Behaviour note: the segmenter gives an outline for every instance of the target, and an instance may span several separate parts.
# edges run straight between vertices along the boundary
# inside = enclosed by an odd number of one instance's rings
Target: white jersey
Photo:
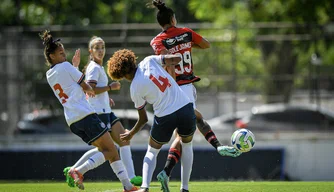
[[[50,69],[46,73],[47,80],[54,93],[59,100],[62,105],[63,105],[64,109],[65,118],[69,127],[73,123],[78,121],[90,114],[95,113],[94,109],[90,106],[85,97],[84,92],[79,84],[83,81],[85,76],[68,62],[64,62],[55,65]]]
[[[100,65],[93,61],[91,61],[88,66],[85,73],[86,77],[86,81],[89,83],[95,83],[97,88],[98,87],[103,87],[108,85],[108,78],[105,71],[103,66]],[[107,91],[99,94],[96,94],[95,97],[90,97],[88,98],[88,102],[89,102],[96,112],[98,114],[106,113],[110,113],[111,112],[111,108],[109,102],[109,96]]]
[[[135,108],[139,109],[143,108],[147,102],[153,105],[154,114],[158,117],[166,116],[176,111],[191,102],[190,100],[180,88],[176,82],[166,71],[162,66],[161,56],[149,56],[139,63],[135,76],[130,86],[131,98],[135,104]]]

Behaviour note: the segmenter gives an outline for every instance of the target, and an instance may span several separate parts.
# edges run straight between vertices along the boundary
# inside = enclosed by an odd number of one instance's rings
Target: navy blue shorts
[[[177,130],[178,134],[182,137],[190,136],[193,135],[196,129],[196,117],[194,111],[193,104],[189,103],[175,112],[171,114],[161,117],[154,116],[154,122],[151,131],[151,138],[156,142],[160,144],[163,144],[168,143],[173,134],[174,131],[177,127]]]
[[[79,136],[85,142],[90,145],[93,142],[103,135],[103,134],[109,130],[106,125],[106,124],[102,122],[99,118],[97,114],[94,113],[87,116],[81,120],[71,124],[70,126],[70,130],[75,134]]]
[[[117,121],[121,121],[120,120],[118,117],[117,118],[113,112],[109,112],[111,113],[107,113],[99,114],[98,116],[101,120],[101,121],[105,123],[110,130],[109,130],[110,132],[112,127]]]

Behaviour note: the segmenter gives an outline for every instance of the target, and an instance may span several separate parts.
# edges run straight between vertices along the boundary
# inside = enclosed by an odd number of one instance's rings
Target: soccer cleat
[[[127,190],[124,188],[123,192],[134,192],[138,190],[138,188],[134,186],[129,190]]]
[[[130,181],[133,185],[137,186],[141,186],[142,182],[142,177],[140,176],[137,176],[133,177]]]
[[[71,168],[72,167],[67,167],[63,169],[63,173],[66,178],[66,181],[69,187],[75,187],[74,179],[71,177],[70,178],[69,172]]]
[[[73,178],[75,184],[79,189],[84,190],[83,180],[84,178],[82,174],[80,173],[75,169],[71,169],[69,172],[69,176]]]
[[[189,190],[183,189],[181,189],[180,192],[189,192]]]
[[[158,181],[161,183],[161,190],[164,192],[170,192],[168,185],[169,181],[169,178],[164,170],[160,172],[157,176]]]
[[[239,156],[243,153],[237,150],[233,147],[229,146],[219,146],[217,149],[218,153],[222,156],[238,157]]]

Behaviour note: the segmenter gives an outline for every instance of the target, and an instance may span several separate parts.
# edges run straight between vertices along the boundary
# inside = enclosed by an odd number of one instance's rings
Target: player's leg
[[[197,127],[202,134],[209,143],[216,149],[221,145],[217,138],[215,134],[212,130],[210,126],[203,118],[202,114],[196,109],[194,109],[195,111],[196,119],[196,123]]]
[[[75,183],[80,189],[84,189],[83,182],[83,176],[88,170],[93,169],[104,163],[107,159],[112,163],[120,162],[121,165],[117,167],[116,173],[123,172],[125,173],[122,175],[117,175],[120,179],[127,190],[132,189],[132,185],[129,181],[126,171],[123,165],[119,159],[118,153],[109,133],[108,132],[109,128],[103,123],[101,121],[96,114],[92,114],[77,122],[70,125],[71,131],[83,139],[86,143],[91,144],[97,147],[99,151],[91,156],[88,160],[81,165],[73,169],[68,174],[74,179]],[[127,183],[126,181],[124,178],[127,178]]]
[[[175,138],[171,146],[170,147],[167,158],[166,163],[164,167],[163,171],[158,174],[158,179],[159,181],[159,177],[163,177],[165,176],[161,176],[165,174],[169,177],[170,177],[174,167],[179,161],[181,157],[182,150],[181,143],[181,137],[175,131]]]
[[[75,184],[73,178],[68,175],[69,171],[73,168],[75,168],[81,165],[89,159],[90,157],[99,152],[97,148],[94,148],[90,150],[85,153],[73,166],[64,168],[63,171],[65,178],[66,176],[66,181],[69,187],[75,187]]]
[[[143,166],[143,182],[141,186],[141,190],[143,191],[148,190],[150,183],[151,182],[153,173],[156,166],[156,162],[157,156],[163,144],[168,143],[173,134],[173,132],[176,126],[176,116],[174,113],[164,117],[154,117],[154,121],[153,125],[151,129],[151,134],[148,147],[147,152],[144,159]],[[163,192],[169,192],[168,183],[164,182],[166,183],[162,183],[162,188]]]
[[[181,137],[182,152],[181,161],[181,190],[188,190],[189,186],[189,182],[192,170],[193,158],[193,152],[192,143],[193,135],[196,129],[196,123],[195,118],[196,120],[195,114],[193,108],[193,104],[189,104],[184,107],[179,110],[178,109],[178,114],[177,116],[183,118],[178,121],[177,129],[178,133]]]
[[[110,165],[112,169],[116,175],[123,185],[124,189],[124,191],[131,191],[136,189],[138,188],[134,188],[132,184],[130,183],[128,175],[126,170],[121,160],[120,159],[117,149],[110,135],[106,133],[101,137],[97,140],[92,143],[94,145],[98,147],[100,152],[101,151],[102,151],[104,155],[106,160],[109,160]]]
[[[115,143],[118,144],[120,152],[120,156],[123,163],[128,173],[129,178],[131,183],[139,187],[142,183],[142,177],[140,176],[136,176],[135,173],[134,167],[131,150],[130,145],[130,141],[124,142],[120,140],[120,134],[124,133],[125,131],[123,126],[117,117],[111,112],[110,114],[111,130],[110,134]]]

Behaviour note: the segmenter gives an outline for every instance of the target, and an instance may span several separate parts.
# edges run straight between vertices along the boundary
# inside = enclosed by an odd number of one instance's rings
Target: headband
[[[89,49],[91,49],[94,42],[97,41],[103,41],[103,39],[99,37],[98,37],[94,39],[89,43]]]

